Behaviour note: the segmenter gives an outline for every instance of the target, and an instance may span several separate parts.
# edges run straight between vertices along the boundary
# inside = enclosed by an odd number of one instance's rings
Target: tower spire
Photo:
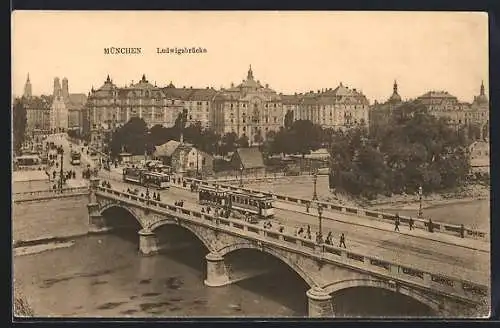
[[[253,78],[253,73],[252,69],[251,64],[250,64],[247,76],[248,81],[249,80],[253,80],[254,76]]]
[[[31,98],[32,94],[32,89],[29,76],[29,72],[27,75],[27,79],[25,85],[24,92],[23,96],[26,98]]]
[[[482,79],[480,90],[480,95],[483,96],[485,95],[484,81]]]
[[[397,94],[398,92],[398,87],[397,80],[394,80],[393,90],[394,94]]]

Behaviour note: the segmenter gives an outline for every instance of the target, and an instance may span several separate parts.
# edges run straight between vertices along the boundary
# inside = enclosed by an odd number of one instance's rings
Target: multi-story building
[[[108,76],[103,85],[97,90],[92,89],[88,98],[87,110],[88,126],[90,130],[91,143],[100,148],[104,139],[105,135],[110,133],[113,129],[124,124],[133,117],[139,117],[143,119],[149,127],[159,124],[168,127],[173,125],[178,114],[184,107],[184,101],[161,88],[148,82],[144,74],[138,83],[123,87],[117,87]]]
[[[390,118],[392,114],[402,103],[401,97],[398,92],[398,86],[397,81],[394,81],[393,90],[392,94],[387,101],[383,103],[377,103],[376,101],[369,111],[369,122],[370,130],[373,131],[379,128],[384,128],[389,122]]]
[[[369,102],[365,95],[361,92],[355,89],[350,89],[341,83],[334,90],[333,88],[318,90],[317,92],[311,91],[307,93],[290,96],[283,96],[286,111],[292,110],[294,114],[294,120],[309,120],[315,124],[321,125],[324,128],[345,129],[357,124],[368,124],[369,120]]]
[[[81,117],[86,101],[86,95],[81,93],[69,93],[68,78],[62,78],[62,88],[58,77],[54,78],[54,86],[50,111],[50,129],[54,130],[65,131],[69,129],[74,129],[81,130],[82,121]]]
[[[282,100],[280,95],[278,94],[267,85],[263,86],[259,81],[254,79],[253,72],[250,66],[248,71],[246,80],[244,80],[237,86],[231,83],[231,88],[222,90],[216,94],[213,100],[214,104],[213,127],[216,133],[223,134],[234,132],[239,136],[247,136],[250,144],[257,144],[265,140],[266,136],[269,131],[277,131],[283,126],[285,113],[284,113]]]
[[[474,97],[473,103],[461,102],[454,96],[445,91],[430,91],[417,98],[421,103],[425,105],[429,113],[438,117],[446,118],[450,124],[458,128],[458,127],[468,125],[476,125],[479,129],[481,134],[481,138],[488,137],[489,125],[489,102],[485,92],[484,84],[482,82],[480,89],[480,94]]]
[[[32,86],[30,80],[29,74],[28,74],[24,89],[24,92],[22,98],[22,102],[26,110],[27,121],[26,128],[26,132],[30,134],[43,133],[47,133],[50,128],[50,109],[52,102],[52,96],[47,96],[43,95],[38,97],[32,95]]]

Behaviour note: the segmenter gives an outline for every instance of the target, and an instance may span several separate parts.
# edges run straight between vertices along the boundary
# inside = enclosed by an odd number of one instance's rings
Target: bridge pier
[[[308,313],[309,317],[318,318],[329,318],[334,317],[334,313],[332,301],[332,297],[322,289],[317,287],[314,287],[306,292],[308,299]]]
[[[158,253],[159,252],[159,248],[158,241],[156,236],[153,232],[146,230],[143,229],[139,231],[139,250],[142,255],[147,256],[154,255]]]
[[[229,277],[226,266],[224,262],[224,258],[218,254],[214,253],[210,253],[206,255],[207,265],[207,274],[205,282],[204,280],[205,285],[212,287],[218,287],[226,285],[230,283]]]

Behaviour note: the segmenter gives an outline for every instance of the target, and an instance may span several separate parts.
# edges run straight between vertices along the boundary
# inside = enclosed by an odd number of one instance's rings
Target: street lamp
[[[317,170],[315,170],[313,176],[314,187],[313,192],[313,196],[312,200],[314,201],[318,200],[317,193],[317,188],[316,190],[317,184]]]
[[[144,159],[144,165],[146,168],[147,154],[148,138],[151,133],[150,131],[147,131],[145,137],[146,135],[145,142]],[[149,196],[149,185],[147,181],[146,184],[146,195]]]
[[[244,186],[243,181],[243,172],[244,168],[242,164],[240,167],[240,187],[243,187]]]
[[[59,147],[58,149],[58,153],[59,153],[61,157],[60,158],[60,175],[59,188],[62,193],[63,185],[63,166],[64,150],[61,145],[60,149]]]
[[[419,200],[419,206],[418,217],[421,218],[422,218],[423,214],[422,205],[422,197],[423,191],[422,186],[419,186],[418,190]]]
[[[322,225],[322,211],[323,213],[322,205],[320,204],[318,204],[317,210],[318,210],[319,228],[319,235],[317,239],[319,244],[323,243]]]

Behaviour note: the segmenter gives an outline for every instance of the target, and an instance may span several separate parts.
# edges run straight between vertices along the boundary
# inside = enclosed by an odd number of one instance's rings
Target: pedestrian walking
[[[428,231],[432,233],[433,233],[433,223],[431,218],[429,218],[428,225]]]
[[[413,230],[414,221],[412,217],[410,217],[409,220],[409,229],[412,230]]]
[[[460,237],[463,238],[464,238],[465,233],[465,229],[463,224],[461,224],[460,229]]]
[[[399,216],[397,213],[395,218],[394,225],[394,231],[399,231],[397,232],[401,231],[399,229],[400,219],[399,221]]]
[[[345,236],[343,232],[340,237],[339,246],[339,247],[343,247],[346,248],[345,240]]]
[[[310,204],[308,201],[306,204],[306,212],[309,213]]]

